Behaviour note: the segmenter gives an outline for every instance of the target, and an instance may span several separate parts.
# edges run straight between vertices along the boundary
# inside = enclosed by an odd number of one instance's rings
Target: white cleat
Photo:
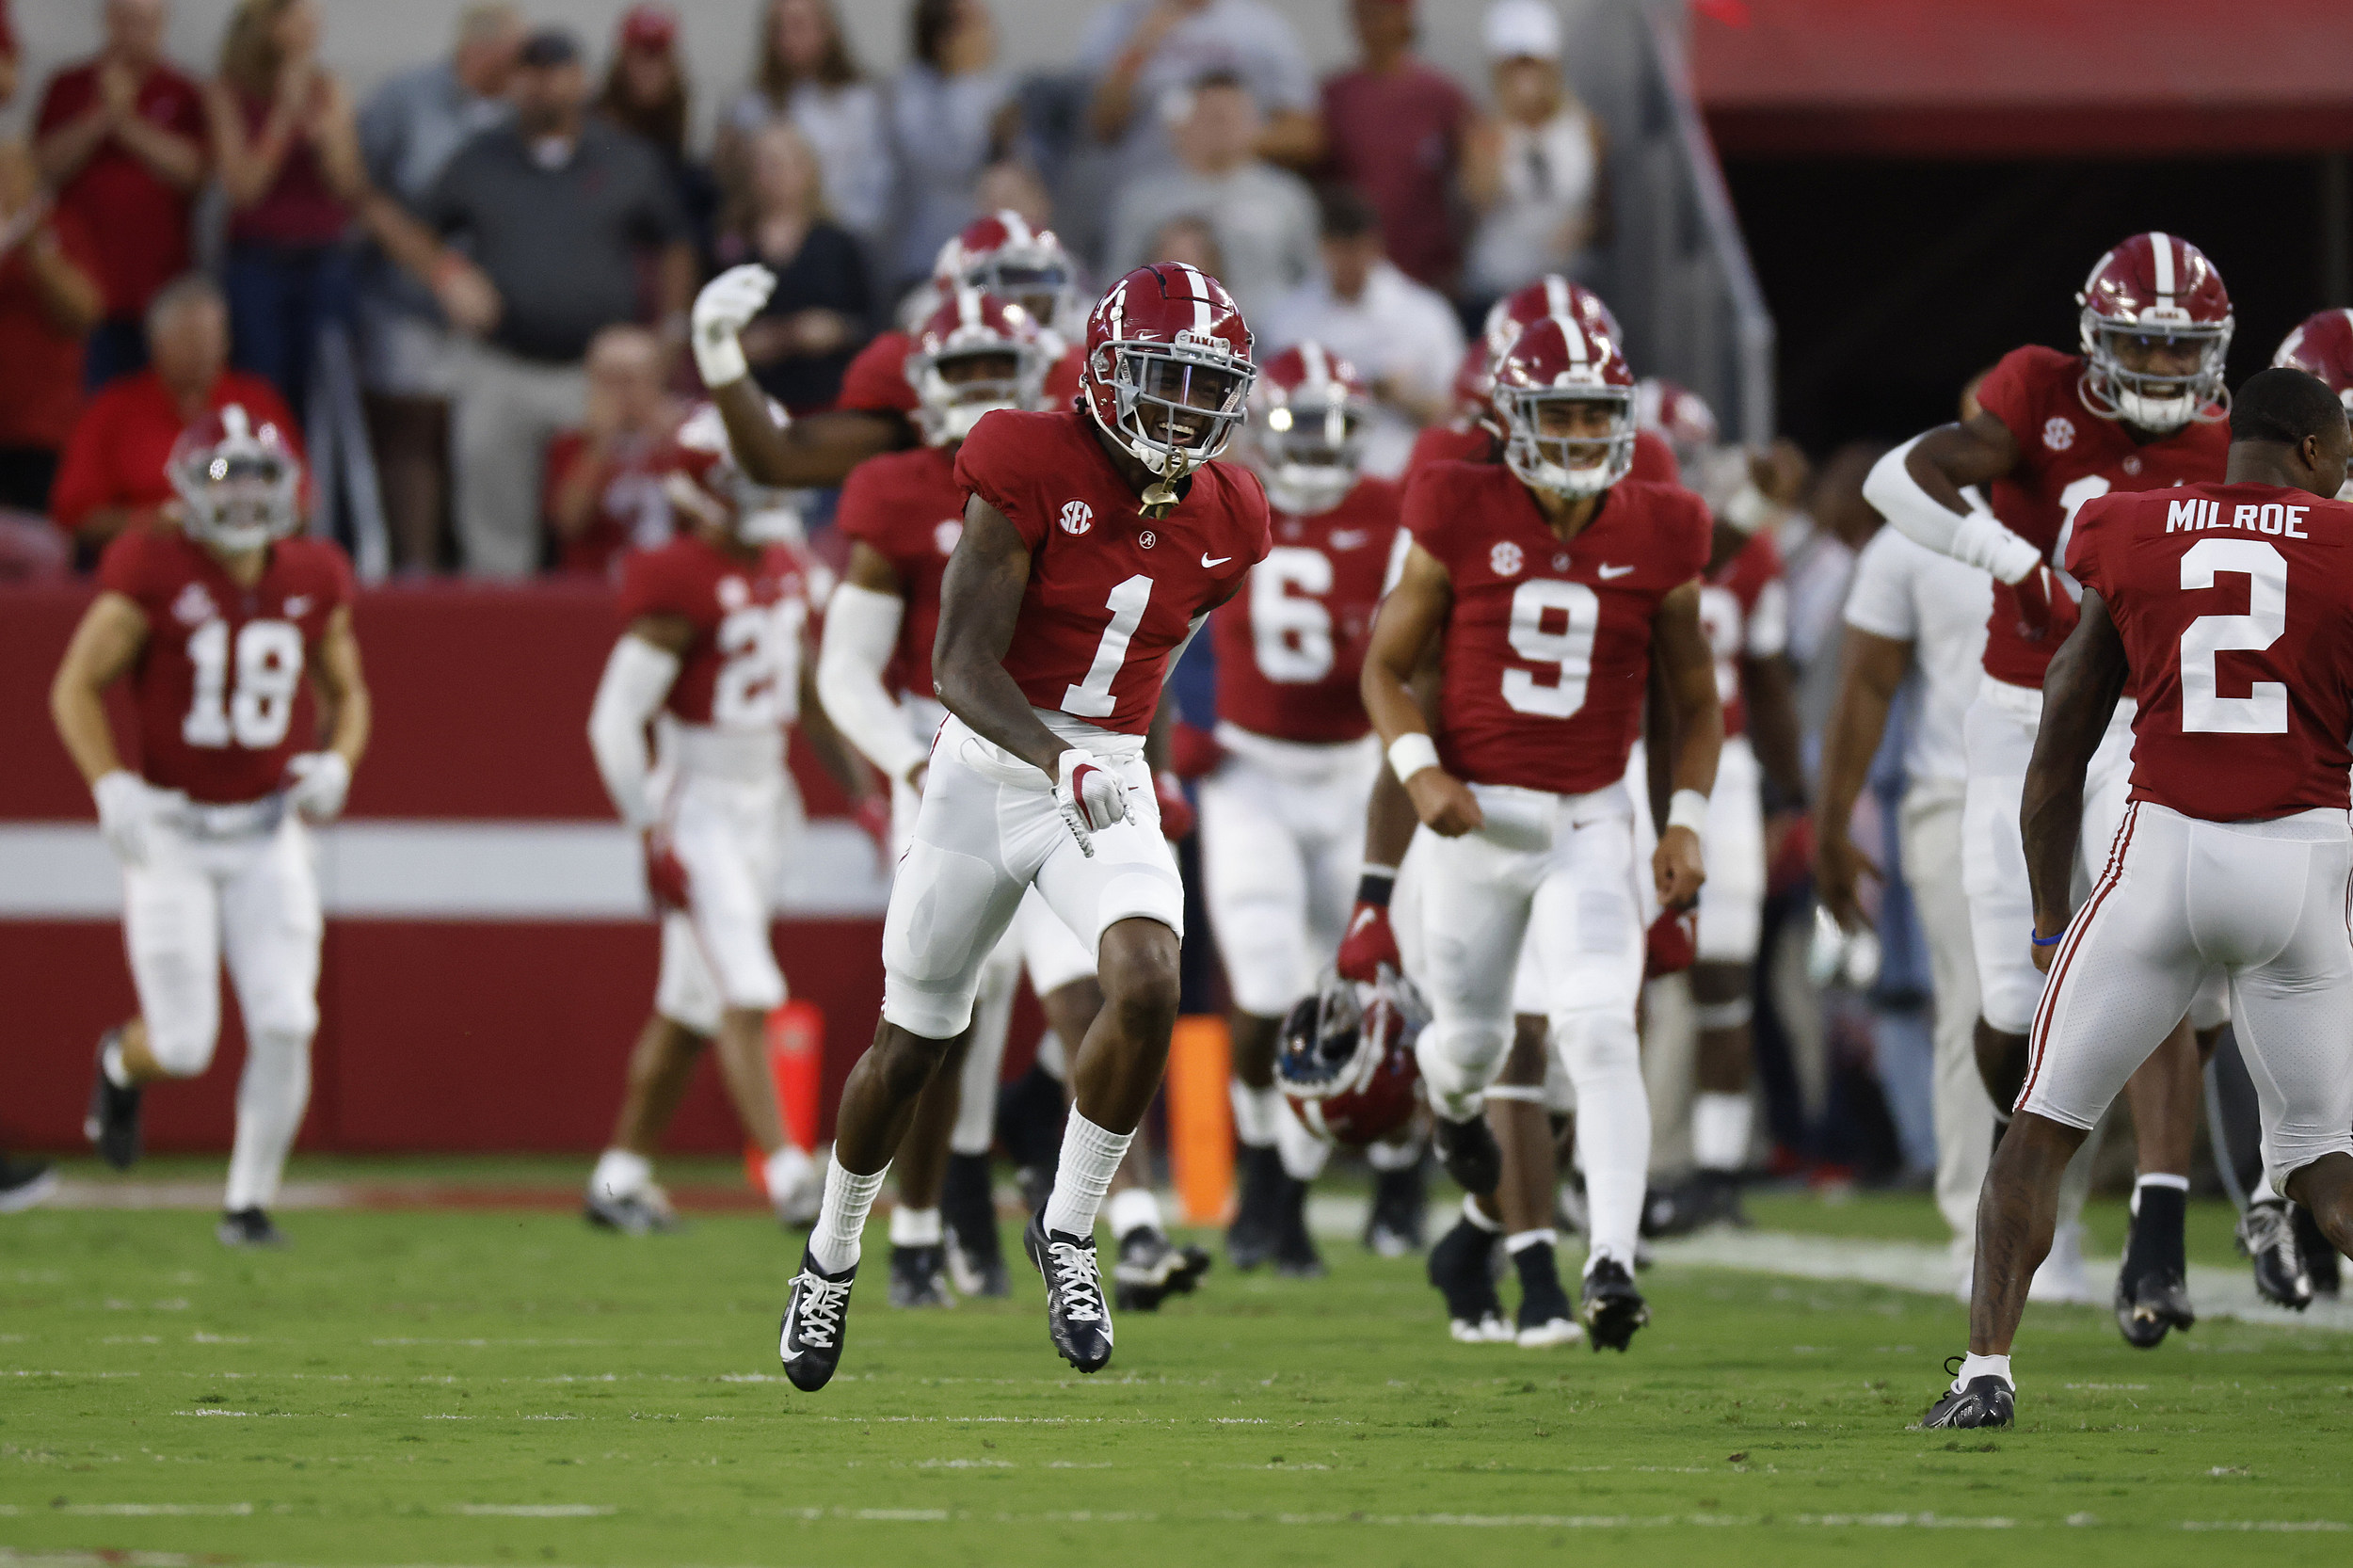
[[[1478,1320],[1449,1319],[1449,1336],[1457,1342],[1468,1344],[1513,1343],[1516,1337],[1514,1329],[1497,1313]]]
[[[1545,1322],[1522,1327],[1517,1330],[1514,1338],[1518,1347],[1524,1349],[1542,1349],[1579,1342],[1585,1337],[1584,1328],[1571,1318],[1554,1318]]]

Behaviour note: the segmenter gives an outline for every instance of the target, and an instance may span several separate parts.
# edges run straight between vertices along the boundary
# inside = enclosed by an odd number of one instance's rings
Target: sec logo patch
[[[2072,447],[2075,435],[2075,429],[2071,420],[2063,416],[2055,416],[2047,420],[2042,432],[2044,443],[2050,451],[2062,452]]]
[[[1490,551],[1490,568],[1497,576],[1506,577],[1516,575],[1522,568],[1524,562],[1523,552],[1517,543],[1508,540],[1496,543]]]
[[[1059,521],[1064,531],[1073,536],[1084,535],[1092,526],[1092,508],[1082,500],[1073,500],[1065,503],[1061,510]]]

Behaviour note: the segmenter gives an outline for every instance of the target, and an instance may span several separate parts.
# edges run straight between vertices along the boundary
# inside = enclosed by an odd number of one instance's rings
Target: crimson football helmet
[[[1613,313],[1594,292],[1557,273],[1546,274],[1497,301],[1485,316],[1481,336],[1487,345],[1489,366],[1498,365],[1523,329],[1551,315],[1577,321],[1588,332],[1623,346],[1625,337]]]
[[[1287,349],[1262,367],[1251,395],[1250,453],[1272,503],[1282,511],[1311,517],[1337,506],[1358,481],[1361,461],[1362,430],[1372,405],[1364,382],[1350,362],[1310,340]]]
[[[984,413],[999,408],[1032,409],[1038,408],[1048,365],[1038,325],[1022,306],[972,288],[957,286],[914,333],[916,347],[906,360],[906,376],[918,397],[917,419],[928,444],[944,445],[962,440]]]
[[[806,538],[799,511],[785,492],[755,485],[736,462],[723,418],[713,403],[696,404],[673,436],[664,461],[664,492],[675,512],[691,525],[716,524],[748,543],[801,543]],[[780,427],[790,422],[786,410],[770,399],[769,413]]]
[[[1384,964],[1375,982],[1367,984],[1327,976],[1317,994],[1299,1001],[1285,1019],[1275,1068],[1276,1083],[1304,1125],[1324,1140],[1353,1147],[1371,1144],[1397,1130],[1412,1117],[1417,1102],[1418,1069],[1413,1045],[1430,1017],[1428,1007],[1411,983]]]
[[[935,260],[934,278],[938,284],[978,289],[1022,307],[1039,327],[1069,337],[1076,334],[1080,306],[1075,264],[1054,232],[1034,228],[1016,211],[1002,209],[972,221],[941,248]]]
[[[1697,394],[1673,381],[1655,376],[1642,378],[1636,384],[1634,408],[1638,428],[1655,432],[1669,442],[1686,484],[1692,484],[1705,459],[1719,444],[1721,432],[1712,409]]]
[[[1638,432],[1633,410],[1634,383],[1618,343],[1569,316],[1548,316],[1524,328],[1497,365],[1493,398],[1506,432],[1505,459],[1513,473],[1529,487],[1571,497],[1597,496],[1624,478],[1631,469]],[[1576,424],[1590,408],[1604,416],[1601,427]]]
[[[2292,330],[2275,354],[2271,364],[2300,369],[2319,378],[2337,393],[2349,417],[2353,417],[2353,310],[2330,309],[2314,313]],[[2349,477],[2338,495],[2340,501],[2353,501],[2353,477]]]
[[[1224,452],[1245,419],[1249,393],[1257,376],[1250,332],[1229,293],[1220,282],[1188,264],[1162,263],[1134,269],[1113,284],[1088,316],[1080,396],[1098,425],[1154,473],[1172,483]]]
[[[1457,417],[1490,424],[1494,424],[1494,412],[1490,399],[1492,389],[1492,356],[1487,338],[1482,334],[1472,339],[1458,363],[1451,385],[1454,411]]]
[[[2229,295],[2217,271],[2201,250],[2179,237],[2153,232],[2134,235],[2099,259],[2079,294],[2081,346],[2088,363],[2080,388],[2085,407],[2100,417],[2121,419],[2143,429],[2164,434],[2196,422],[2216,423],[2228,418],[2224,364],[2234,324]],[[2142,369],[2151,354],[2186,348],[2196,356],[2190,368]]]
[[[184,509],[184,528],[190,536],[232,552],[250,552],[295,532],[300,523],[301,463],[279,428],[268,421],[256,424],[243,405],[230,404],[189,425],[177,439],[167,460],[166,474]]]

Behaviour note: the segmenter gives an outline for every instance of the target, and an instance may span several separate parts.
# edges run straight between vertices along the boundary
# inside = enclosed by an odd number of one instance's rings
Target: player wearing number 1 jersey
[[[1865,494],[1894,526],[1922,544],[1992,571],[1996,580],[1979,696],[1966,716],[1962,869],[1981,990],[1977,1064],[1997,1107],[2010,1104],[2025,1073],[2026,1035],[2043,984],[2021,932],[2032,911],[2017,823],[2046,667],[2077,615],[2061,568],[2067,531],[2077,510],[2091,497],[2220,479],[2225,453],[2223,365],[2233,325],[2229,294],[2208,258],[2177,235],[2135,234],[2099,259],[2079,296],[2081,355],[2027,346],[2002,359],[1978,386],[1979,413],[1926,434],[1889,454],[1872,470]],[[2133,1233],[2114,1297],[2120,1326],[2130,1342],[2146,1347],[2195,1320],[2185,1294],[2183,1230],[2191,1148],[2201,1102],[2198,1030],[2207,1049],[2229,1012],[2218,985],[2202,992],[2131,1088],[2139,1165]],[[2088,772],[2080,863],[2093,876],[2124,812],[2134,694],[2128,687]],[[2049,1285],[2084,1300],[2077,1220],[2087,1182],[2072,1182]],[[1990,506],[1962,488],[1982,487]]]
[[[125,1168],[139,1157],[142,1085],[203,1073],[217,1042],[221,961],[236,988],[248,1040],[220,1237],[225,1245],[271,1244],[281,1240],[268,1213],[307,1102],[323,922],[306,825],[337,816],[369,733],[370,707],[351,623],[352,576],[334,546],[293,536],[299,522],[300,467],[280,432],[232,404],[183,433],[167,464],[182,524],[133,530],[112,543],[100,563],[100,593],[80,622],[52,686],[52,711],[62,740],[94,792],[103,833],[124,868],[124,934],[141,1012],[102,1039],[87,1131],[109,1163]],[[138,771],[119,760],[104,707],[104,689],[127,675],[136,698]],[[325,749],[306,749],[296,720],[307,678]]]
[[[2080,625],[2052,663],[2021,824],[2033,889],[2035,951],[2050,976],[2033,1021],[2030,1072],[1981,1198],[1968,1355],[1924,1426],[2009,1425],[2014,1401],[2009,1355],[2029,1274],[2050,1243],[2058,1176],[2104,1111],[2205,978],[2225,978],[2262,1105],[2264,1163],[2277,1188],[2312,1212],[2333,1245],[2353,1250],[2353,952],[2345,918],[2353,879],[2346,775],[2353,762],[2353,506],[2333,502],[2353,450],[2345,414],[2328,387],[2301,371],[2276,367],[2249,379],[2233,408],[2227,482],[2095,500],[2081,509],[2064,564],[2085,587]],[[2072,878],[2087,768],[2126,680],[2138,684],[2128,811],[2089,901],[2071,916]]]
[[[1510,433],[1505,464],[1435,463],[1415,476],[1404,504],[1413,547],[1377,620],[1363,683],[1367,707],[1432,841],[1422,902],[1425,979],[1435,1016],[1417,1048],[1449,1172],[1469,1192],[1492,1191],[1498,1176],[1497,1145],[1480,1112],[1512,1033],[1513,979],[1524,937],[1535,942],[1554,1044],[1576,1089],[1589,1198],[1591,1245],[1581,1308],[1593,1343],[1624,1350],[1648,1312],[1631,1279],[1651,1139],[1634,1020],[1645,953],[1625,769],[1656,657],[1676,715],[1675,797],[1650,870],[1662,905],[1688,908],[1703,882],[1699,838],[1722,736],[1712,656],[1699,627],[1697,577],[1708,559],[1711,520],[1688,490],[1626,480],[1635,437],[1631,379],[1619,344],[1572,316],[1551,316],[1527,327],[1498,366],[1494,397]],[[1408,684],[1431,639],[1440,639],[1443,670],[1433,737]]]
[[[783,1314],[778,1353],[796,1387],[822,1388],[840,1362],[865,1217],[925,1087],[970,1019],[982,965],[1032,887],[1073,931],[1095,941],[1104,1004],[1070,1063],[1074,1096],[1051,1195],[1029,1223],[1024,1247],[1047,1280],[1048,1333],[1060,1353],[1082,1373],[1101,1368],[1113,1344],[1092,1235],[1104,1194],[1160,1082],[1175,1016],[1183,892],[1142,750],[1168,666],[1202,619],[1235,593],[1269,549],[1267,500],[1250,472],[1215,462],[1242,421],[1254,373],[1249,331],[1224,287],[1191,266],[1164,264],[1129,272],[1091,312],[1081,411],[987,413],[959,448],[955,472],[971,496],[944,582],[934,672],[949,718],[935,740],[915,833],[894,880],[884,933],[885,1003],[875,1040],[845,1084],[823,1209]]]

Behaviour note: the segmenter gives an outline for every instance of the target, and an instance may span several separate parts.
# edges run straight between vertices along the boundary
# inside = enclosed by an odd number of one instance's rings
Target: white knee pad
[[[1448,1023],[1433,1023],[1422,1031],[1416,1047],[1417,1064],[1433,1108],[1449,1120],[1464,1120],[1479,1112],[1484,1093],[1498,1070],[1509,1043],[1510,1032],[1507,1021],[1460,1020]]]
[[[202,1074],[209,1066],[216,1047],[219,1019],[217,997],[205,1008],[183,1006],[143,1014],[149,1051],[160,1067],[172,1078],[192,1078]]]

